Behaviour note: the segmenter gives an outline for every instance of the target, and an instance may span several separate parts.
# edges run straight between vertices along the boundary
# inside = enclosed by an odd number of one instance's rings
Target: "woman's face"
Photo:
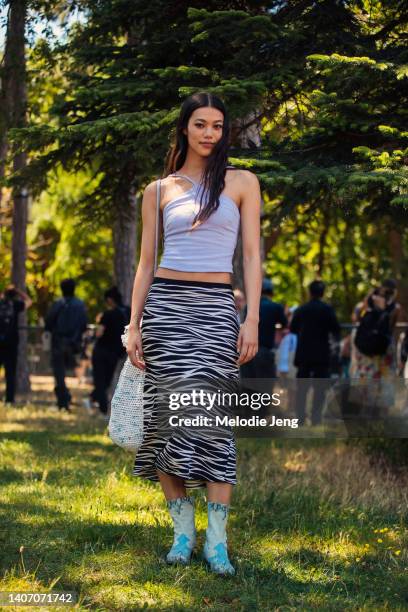
[[[224,117],[222,112],[215,108],[211,107],[202,107],[194,111],[190,117],[186,128],[182,131],[187,137],[189,147],[200,156],[207,157],[211,154],[216,143],[221,139],[223,132]]]

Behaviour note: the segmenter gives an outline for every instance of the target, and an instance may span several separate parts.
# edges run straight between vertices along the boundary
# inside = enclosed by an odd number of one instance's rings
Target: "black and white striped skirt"
[[[236,484],[236,448],[234,435],[230,427],[218,434],[216,429],[164,428],[159,425],[158,381],[199,379],[212,380],[217,387],[221,380],[238,380],[239,376],[237,344],[239,324],[232,287],[229,283],[168,279],[155,277],[146,297],[141,328],[144,358],[146,365],[144,389],[144,438],[134,463],[133,474],[154,481],[159,481],[157,470],[183,478],[186,488],[204,487],[206,482],[221,482]]]

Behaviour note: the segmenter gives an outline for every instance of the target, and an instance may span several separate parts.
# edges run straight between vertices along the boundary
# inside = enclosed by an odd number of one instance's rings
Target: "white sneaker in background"
[[[82,404],[83,406],[86,411],[89,415],[94,416],[99,412],[98,404],[94,402],[88,397],[84,398],[83,397]]]
[[[83,407],[85,408],[87,412],[92,413],[92,406],[90,398],[86,397],[88,398],[83,398],[82,403]]]

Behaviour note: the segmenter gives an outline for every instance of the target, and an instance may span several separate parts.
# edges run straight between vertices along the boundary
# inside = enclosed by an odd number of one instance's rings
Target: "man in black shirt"
[[[297,368],[297,379],[325,379],[329,378],[330,350],[329,335],[333,334],[339,341],[340,333],[340,327],[334,309],[328,304],[322,301],[326,285],[321,281],[314,281],[309,285],[310,301],[298,308],[293,315],[290,327],[291,332],[297,334],[298,340],[294,363]],[[314,391],[311,421],[313,426],[321,422],[321,415],[325,398],[325,389],[323,381],[318,381],[314,386]],[[297,402],[297,413],[299,424],[303,424],[305,420],[305,401],[309,385],[302,384],[298,385]]]
[[[70,410],[71,395],[65,383],[66,368],[75,368],[76,362],[75,355],[81,351],[82,336],[87,326],[87,317],[84,303],[74,295],[75,291],[75,281],[71,279],[64,279],[60,285],[63,297],[54,303],[46,317],[45,324],[45,330],[52,333],[51,348],[51,363],[55,380],[55,392],[59,409]]]
[[[5,370],[6,386],[6,403],[14,403],[15,397],[16,376],[19,336],[18,326],[19,314],[32,305],[32,301],[27,294],[11,285],[0,297],[0,366],[3,365]]]
[[[124,326],[129,323],[130,315],[130,309],[123,305],[121,295],[117,288],[114,287],[106,291],[104,295],[108,309],[102,315],[99,321],[97,332],[97,338],[92,355],[92,365],[94,388],[91,394],[91,399],[98,403],[101,413],[107,414],[108,410],[108,405],[107,392],[112,380],[119,359],[125,355],[125,350],[122,344],[121,336],[124,332]]]
[[[270,379],[276,378],[275,350],[275,330],[277,323],[286,328],[288,321],[282,305],[272,300],[273,292],[273,284],[271,280],[264,278],[262,284],[262,292],[260,302],[258,333],[258,351],[253,359],[241,367],[241,376],[244,378],[261,378]]]

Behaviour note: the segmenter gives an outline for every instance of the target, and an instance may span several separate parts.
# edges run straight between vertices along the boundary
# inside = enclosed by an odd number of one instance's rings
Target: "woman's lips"
[[[213,147],[213,143],[199,143],[203,146],[207,148],[209,148]]]

